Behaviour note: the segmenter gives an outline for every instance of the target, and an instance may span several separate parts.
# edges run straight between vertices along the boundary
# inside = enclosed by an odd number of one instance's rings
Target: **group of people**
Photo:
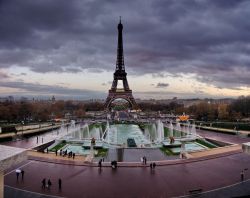
[[[74,160],[75,156],[75,153],[71,152],[73,151],[68,152],[67,150],[64,151],[61,149],[60,148],[59,155],[64,157],[67,156],[69,157],[67,158],[71,158],[71,156]],[[55,151],[56,157],[58,154],[58,150]],[[46,152],[49,153],[49,149],[47,147]]]
[[[16,176],[17,182],[19,179],[19,177],[20,173],[23,181],[24,177],[24,170],[18,169],[16,169],[15,173],[16,171]]]
[[[113,160],[115,161],[111,161],[111,165],[112,169],[116,169],[117,167],[117,161]]]
[[[154,162],[149,164],[151,165],[150,166],[151,170],[155,169],[156,165],[156,163]]]
[[[142,164],[145,165],[147,164],[147,159],[144,155],[141,159]],[[150,167],[151,169],[155,169],[156,165],[156,163],[154,162],[152,163],[150,163]]]
[[[63,151],[62,152],[62,148],[59,153],[61,157],[62,155],[64,157],[68,155],[68,158],[71,158],[71,156],[74,160],[75,157],[75,153],[71,152],[73,151],[68,152],[67,150]],[[57,152],[56,150],[56,154],[57,156]]]
[[[45,188],[50,189],[52,185],[52,183],[50,179],[48,179],[47,183],[45,177],[42,181],[42,188],[45,189]],[[62,181],[60,177],[58,180],[58,187],[60,191],[62,187]]]

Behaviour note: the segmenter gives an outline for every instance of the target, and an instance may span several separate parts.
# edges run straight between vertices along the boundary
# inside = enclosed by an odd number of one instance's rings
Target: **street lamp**
[[[23,135],[24,125],[24,121],[21,121],[22,127],[22,138],[23,140]]]

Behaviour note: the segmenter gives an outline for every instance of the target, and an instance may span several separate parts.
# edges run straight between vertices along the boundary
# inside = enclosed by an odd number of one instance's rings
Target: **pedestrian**
[[[49,151],[47,147],[46,151],[48,155],[48,153]]]
[[[73,153],[73,161],[75,157],[75,153]]]
[[[102,166],[102,159],[100,159],[98,163],[99,168],[103,167]]]
[[[150,165],[151,171],[153,167],[153,164],[151,162]]]
[[[37,137],[37,145],[38,143],[38,135]]]
[[[58,150],[55,151],[57,157],[57,154]]]
[[[61,157],[62,153],[62,149],[61,148],[59,154]]]
[[[155,169],[156,165],[156,163],[154,161],[152,167],[153,165],[153,169]]]
[[[49,190],[50,188],[50,187],[52,184],[51,180],[49,178],[48,180],[48,184],[47,182],[48,188]]]
[[[244,171],[242,169],[241,174],[241,180],[243,183],[244,179]]]
[[[143,161],[145,166],[147,164],[147,160],[145,156],[143,158],[144,160]]]
[[[46,181],[45,177],[42,181],[42,188],[45,189]]]
[[[144,163],[144,157],[141,157],[141,161],[143,165]]]
[[[18,182],[20,171],[21,173],[20,169],[16,169],[16,178]]]
[[[59,190],[61,190],[62,185],[62,181],[60,177],[58,181]]]
[[[22,181],[24,178],[24,170],[21,170]]]

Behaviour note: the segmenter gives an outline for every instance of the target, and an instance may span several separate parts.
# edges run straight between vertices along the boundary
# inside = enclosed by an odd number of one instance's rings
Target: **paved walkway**
[[[205,137],[213,139],[220,141],[228,142],[234,144],[239,144],[247,142],[250,142],[250,137],[243,136],[237,135],[226,134],[217,132],[202,130],[197,129],[197,134],[201,136],[207,138]]]
[[[159,166],[153,171],[148,168],[125,168],[120,167],[116,170],[113,170],[109,167],[101,169],[95,167],[77,166],[31,161],[23,168],[25,172],[25,177],[24,181],[16,181],[15,172],[5,175],[5,184],[13,187],[45,194],[75,198],[80,197],[167,197],[188,195],[190,190],[200,188],[206,191],[234,184],[240,181],[240,174],[241,170],[247,168],[250,170],[250,157],[242,153],[232,155],[203,161],[199,161],[191,163],[177,164],[166,166]],[[50,178],[53,184],[51,190],[43,190],[41,187],[41,180],[44,178]],[[57,179],[62,177],[63,185],[63,189],[59,192],[57,185]],[[250,178],[250,174],[246,170],[245,178]]]

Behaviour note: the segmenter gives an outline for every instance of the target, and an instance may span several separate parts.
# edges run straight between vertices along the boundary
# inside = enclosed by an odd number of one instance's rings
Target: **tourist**
[[[62,185],[62,181],[60,177],[58,181],[59,190],[61,190]]]
[[[42,181],[42,188],[45,189],[46,181],[45,177]]]
[[[21,170],[22,181],[24,178],[24,170]]]
[[[16,171],[16,178],[18,182],[19,176],[19,175],[21,171],[20,169],[16,169],[15,173]]]
[[[73,161],[75,157],[75,153],[73,153]]]
[[[143,158],[143,164],[146,165],[147,164],[147,160],[145,156]]]
[[[242,169],[241,174],[241,180],[243,183],[244,179],[244,171]]]
[[[50,187],[52,184],[51,180],[49,178],[48,180],[48,184],[47,182],[48,189],[50,189]]]
[[[111,167],[114,169],[118,168],[117,167],[117,161],[112,161],[111,163]]]
[[[152,167],[153,165],[153,169],[155,169],[156,165],[156,163],[154,161]]]
[[[58,150],[55,151],[57,157],[57,154]]]
[[[100,159],[98,163],[99,168],[103,167],[102,166],[102,159]]]

